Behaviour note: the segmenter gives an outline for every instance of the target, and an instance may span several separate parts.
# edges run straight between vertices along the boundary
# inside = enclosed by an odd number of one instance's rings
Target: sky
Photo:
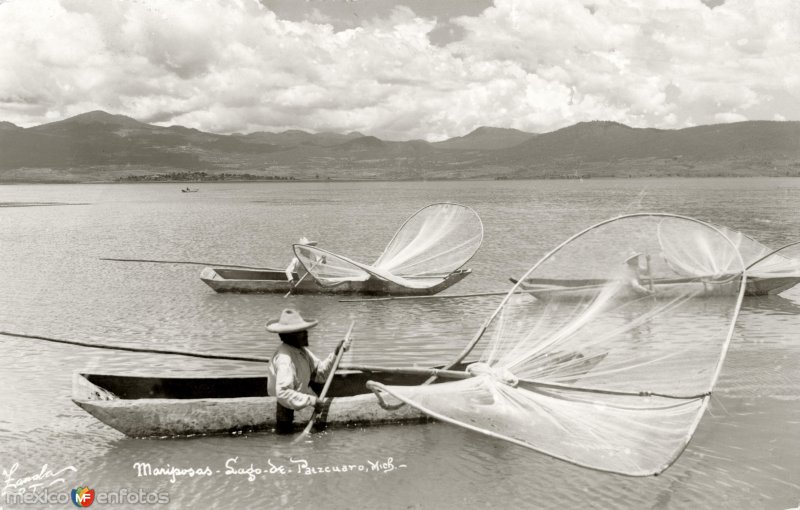
[[[461,136],[483,125],[540,133],[553,131],[582,121],[609,120],[632,126],[669,129],[748,120],[800,120],[800,2],[793,0],[256,0],[0,0],[0,120],[28,127],[99,109],[163,126],[176,124],[216,133],[298,130],[366,133],[387,140],[425,139],[431,141]]]

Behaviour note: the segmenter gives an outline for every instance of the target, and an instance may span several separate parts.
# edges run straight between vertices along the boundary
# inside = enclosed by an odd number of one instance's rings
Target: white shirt
[[[299,259],[295,256],[287,267],[285,271],[286,276],[288,281],[292,281],[293,279],[293,274],[297,268],[300,264]]]
[[[335,360],[335,356],[332,352],[325,360],[321,361],[307,348],[297,348],[281,342],[272,358],[268,370],[268,395],[277,397],[280,404],[288,408],[298,410],[314,404],[316,396],[309,386],[312,375],[316,382],[322,383],[326,381]]]

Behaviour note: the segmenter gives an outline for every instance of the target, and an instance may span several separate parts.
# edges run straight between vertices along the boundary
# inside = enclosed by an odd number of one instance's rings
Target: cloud
[[[800,4],[792,0],[729,0],[709,6],[698,0],[656,0],[645,6],[635,0],[500,0],[478,14],[443,20],[419,15],[404,6],[360,17],[350,28],[335,27],[326,14],[312,11],[304,20],[288,21],[254,0],[174,1],[11,0],[0,4],[0,26],[5,27],[0,50],[0,119],[28,126],[98,108],[164,124],[179,124],[215,132],[297,129],[365,132],[388,139],[441,138],[462,135],[483,124],[543,132],[584,120],[607,119],[632,125],[674,128],[694,124],[758,118],[800,119],[800,34]],[[443,25],[456,27],[460,37],[444,45],[436,35]]]

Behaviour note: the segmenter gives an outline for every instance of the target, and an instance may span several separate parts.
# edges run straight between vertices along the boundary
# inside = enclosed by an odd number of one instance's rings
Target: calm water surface
[[[365,261],[375,260],[405,217],[432,202],[454,201],[475,207],[486,225],[484,245],[469,265],[475,272],[449,292],[460,293],[502,291],[553,246],[586,226],[623,213],[653,211],[683,214],[733,227],[775,247],[800,238],[800,180],[782,179],[569,180],[565,181],[389,183],[257,183],[201,184],[199,193],[181,194],[181,184],[0,186],[0,330],[108,344],[267,357],[278,340],[264,331],[264,322],[290,305],[321,321],[312,334],[312,348],[323,354],[334,347],[352,319],[356,321],[354,345],[344,362],[398,365],[442,363],[456,355],[497,305],[499,297],[413,301],[341,303],[336,297],[217,295],[199,280],[200,266],[113,262],[101,258],[153,259],[284,267],[291,257],[290,244],[302,235],[318,239],[323,247]],[[690,445],[676,464],[659,477],[636,479],[584,470],[518,447],[441,424],[337,430],[322,433],[299,445],[269,434],[166,440],[130,440],[84,413],[70,401],[70,375],[77,370],[140,374],[260,374],[263,365],[83,348],[0,336],[3,355],[0,371],[0,467],[17,479],[40,472],[44,464],[54,470],[74,465],[52,489],[60,493],[84,484],[99,491],[158,491],[169,494],[168,508],[309,508],[461,508],[465,507],[608,508],[795,508],[800,499],[800,288],[775,297],[746,298],[712,403]],[[365,466],[366,472],[307,474],[224,475],[233,458],[237,467],[288,467]],[[137,476],[137,461],[156,467],[211,468],[212,476]],[[383,463],[383,470],[372,470],[371,462]]]

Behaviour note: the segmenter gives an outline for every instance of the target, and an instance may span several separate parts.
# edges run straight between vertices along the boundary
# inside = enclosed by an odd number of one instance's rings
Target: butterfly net
[[[715,227],[725,234],[737,248],[748,270],[748,276],[760,278],[785,277],[795,277],[800,278],[800,243],[786,246],[777,251],[742,233],[722,226]],[[719,261],[724,267],[718,268],[704,267],[699,261],[689,260],[682,253],[683,240],[679,230],[667,228],[662,228],[659,232],[659,239],[666,258],[678,272],[688,276],[704,276],[715,270],[724,269],[725,264],[735,266],[736,260]]]
[[[631,215],[601,223],[571,238],[540,261],[524,277],[552,283],[531,293],[514,293],[523,287],[516,285],[490,319],[479,345],[470,355],[467,379],[413,387],[388,386],[372,383],[372,387],[441,420],[543,452],[557,458],[590,468],[636,476],[655,474],[669,466],[686,446],[705,408],[729,342],[744,286],[743,265],[733,244],[711,226],[686,218],[663,215]],[[728,264],[726,270],[702,282],[679,277],[665,259],[659,243],[659,225],[682,230],[684,242],[679,256],[710,268]],[[739,260],[735,273],[732,261]]]
[[[426,206],[408,219],[397,232],[377,261],[370,266],[318,248],[301,245],[293,246],[297,257],[309,273],[323,286],[333,286],[348,281],[363,281],[374,275],[406,287],[423,288],[433,287],[470,260],[482,243],[483,229],[481,220],[473,209],[458,204],[443,203]]]
[[[445,277],[431,278],[427,277],[413,278],[404,278],[377,267],[365,265],[347,258],[319,248],[303,245],[294,245],[295,254],[304,266],[314,277],[318,284],[324,287],[333,287],[348,282],[356,282],[365,281],[374,276],[407,288],[429,288],[432,281],[441,282]]]
[[[295,244],[293,248],[296,256],[303,266],[320,285],[326,287],[332,287],[346,282],[365,281],[370,278],[370,273],[361,267],[361,265],[351,260],[319,248],[306,245]]]
[[[395,235],[382,254],[372,266],[401,277],[446,276],[467,263],[479,249],[483,238],[483,225],[477,213],[472,209],[463,205],[448,203],[441,203],[428,206],[420,210],[405,222]]]

